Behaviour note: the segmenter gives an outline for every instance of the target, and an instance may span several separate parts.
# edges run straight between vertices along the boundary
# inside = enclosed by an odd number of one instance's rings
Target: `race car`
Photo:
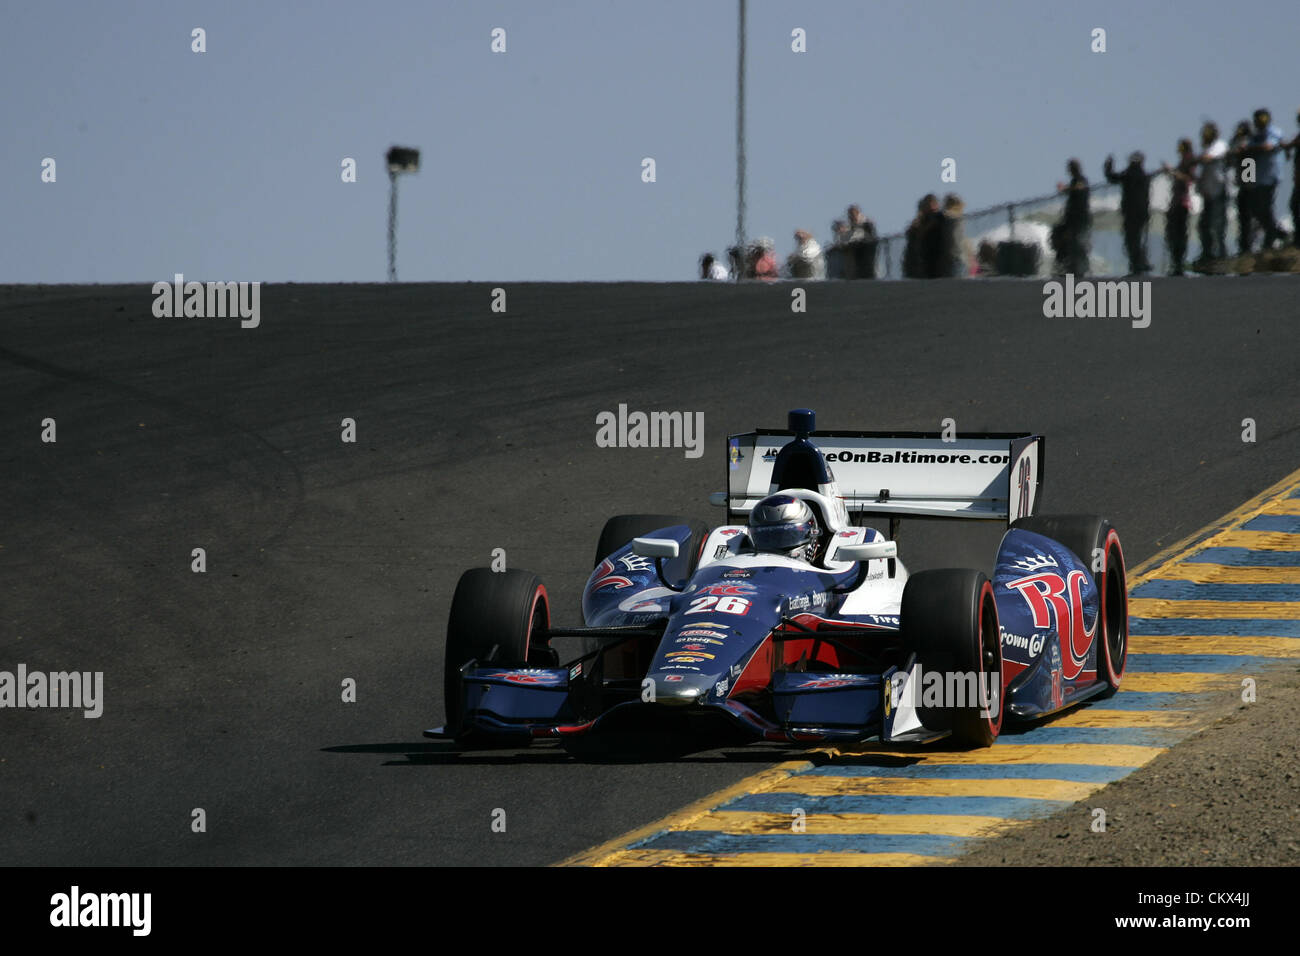
[[[785,430],[756,430],[727,438],[727,490],[709,498],[726,509],[726,523],[712,528],[684,517],[645,514],[613,516],[604,526],[582,599],[582,625],[555,625],[550,594],[536,575],[520,570],[471,569],[462,575],[452,600],[445,650],[445,724],[426,736],[508,743],[594,734],[631,715],[683,729],[722,721],[753,739],[794,743],[865,741],[923,743],[946,738],[961,746],[988,746],[1007,720],[1034,720],[1118,689],[1126,666],[1128,621],[1125,564],[1118,534],[1107,519],[1091,515],[1038,516],[1045,439],[1028,433],[816,432],[812,410],[795,409]],[[898,554],[898,523],[909,517],[1006,522],[991,581],[980,569],[936,569],[909,574]],[[586,649],[562,662],[553,640],[581,637]]]

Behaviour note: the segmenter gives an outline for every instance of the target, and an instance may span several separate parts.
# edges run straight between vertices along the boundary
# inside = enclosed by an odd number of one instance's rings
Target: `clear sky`
[[[722,251],[734,235],[736,0],[444,2],[62,2],[8,3],[0,20],[0,86],[5,91],[0,156],[0,282],[112,282],[186,278],[275,281],[382,281],[386,275],[387,147],[395,143],[422,149],[422,170],[401,180],[398,265],[402,280],[659,280],[692,278],[702,250]],[[1151,0],[936,0],[783,2],[752,0],[749,5],[749,234],[771,234],[784,254],[800,226],[823,238],[847,204],[856,200],[884,233],[900,230],[923,193],[957,190],[972,208],[1051,191],[1068,156],[1078,154],[1094,179],[1106,154],[1142,148],[1151,160],[1174,159],[1174,143],[1211,117],[1228,129],[1263,104],[1290,138],[1300,98],[1300,6],[1293,0],[1155,2]],[[957,183],[940,183],[940,162],[957,160]],[[356,158],[358,182],[342,183],[340,162]],[[1106,29],[1106,53],[1091,53],[1092,29]],[[190,51],[194,27],[206,29],[206,53]],[[494,27],[506,30],[506,53],[490,52]],[[807,53],[791,52],[793,29],[806,30]],[[644,157],[656,160],[656,183],[641,182]],[[56,160],[56,183],[40,181],[45,157]],[[1284,213],[1289,181],[1279,189],[1277,212]]]

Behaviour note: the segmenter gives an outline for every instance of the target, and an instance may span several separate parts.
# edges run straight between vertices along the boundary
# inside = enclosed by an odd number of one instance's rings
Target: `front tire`
[[[975,701],[943,700],[944,706],[918,708],[921,723],[934,730],[950,730],[955,741],[979,747],[990,746],[1000,733],[1003,716],[1003,687],[1001,641],[992,584],[984,573],[969,569],[943,569],[917,572],[910,576],[904,590],[901,607],[901,630],[905,645],[916,653],[923,672],[942,672],[945,688],[959,686],[969,690],[969,681],[950,682],[947,674],[976,675]],[[922,698],[926,697],[924,680],[921,689]]]
[[[444,664],[444,697],[448,729],[459,734],[464,716],[461,712],[461,667],[471,660],[507,667],[555,666],[555,654],[544,633],[550,626],[549,596],[540,578],[530,572],[514,569],[496,573],[488,568],[474,568],[462,573],[453,597],[448,625]]]

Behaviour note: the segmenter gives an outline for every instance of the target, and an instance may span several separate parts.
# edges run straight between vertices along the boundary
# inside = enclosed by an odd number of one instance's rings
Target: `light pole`
[[[745,155],[745,80],[746,0],[739,0],[738,37],[736,144],[737,179],[737,214],[735,244],[742,265],[744,260],[746,198],[745,187],[746,160]],[[742,278],[739,272],[735,280]]]
[[[388,262],[388,281],[396,281],[396,236],[397,214],[397,178],[400,173],[418,172],[419,166],[419,149],[392,146],[388,151],[386,156],[390,185],[387,240]]]

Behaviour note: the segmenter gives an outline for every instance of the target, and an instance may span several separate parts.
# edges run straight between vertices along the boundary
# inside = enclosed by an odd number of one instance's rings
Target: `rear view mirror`
[[[674,539],[634,538],[632,542],[632,549],[635,554],[648,557],[671,559],[678,557],[680,550],[680,544]]]
[[[835,553],[833,560],[840,561],[855,561],[859,562],[877,559],[891,559],[897,557],[897,541],[892,541],[839,546]]]

